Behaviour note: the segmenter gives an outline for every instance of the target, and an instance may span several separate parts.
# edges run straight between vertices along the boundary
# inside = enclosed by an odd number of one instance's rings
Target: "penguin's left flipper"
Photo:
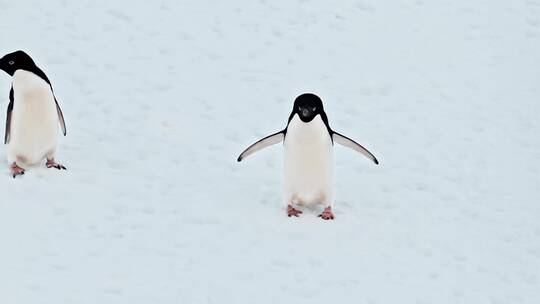
[[[13,109],[14,97],[13,88],[12,86],[9,95],[9,97],[10,101],[8,105],[6,121],[5,130],[5,137],[4,144],[7,144],[9,140],[10,134],[11,121],[11,117]]]
[[[262,149],[272,145],[277,144],[283,141],[285,137],[285,130],[283,130],[268,136],[256,142],[243,151],[240,155],[237,160],[239,162],[246,158],[248,156]]]
[[[361,145],[356,142],[353,140],[341,134],[334,131],[333,132],[332,137],[334,142],[335,142],[342,145],[352,149],[360,153],[370,159],[376,164],[378,165],[379,163],[375,156],[369,151]]]
[[[54,98],[58,115],[60,124],[62,129],[63,135],[66,136],[67,132],[64,117],[62,111],[60,107],[56,98],[55,96]]]

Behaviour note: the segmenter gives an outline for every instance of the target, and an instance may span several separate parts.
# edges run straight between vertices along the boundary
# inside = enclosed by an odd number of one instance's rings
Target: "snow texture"
[[[61,172],[41,166],[29,168],[23,178],[10,178],[4,147],[0,151],[0,303],[106,303],[473,303],[540,303],[540,0],[494,1],[284,1],[60,1],[0,0],[0,54],[25,49],[49,76],[66,118],[68,137],[63,137],[57,159],[69,168]],[[237,164],[237,155],[252,142],[284,128],[295,96],[310,91],[322,96],[332,128],[358,141],[376,154],[382,165],[376,166],[358,153],[336,145],[336,221],[327,222],[316,217],[320,209],[305,210],[301,218],[287,218],[281,201],[283,148],[277,144]],[[2,72],[0,108],[7,109],[10,78]]]

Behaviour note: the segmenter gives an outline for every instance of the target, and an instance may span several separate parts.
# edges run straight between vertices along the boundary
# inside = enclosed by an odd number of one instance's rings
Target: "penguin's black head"
[[[23,51],[20,50],[15,52],[8,54],[1,58],[0,59],[0,69],[7,73],[11,76],[19,69],[31,70],[35,65],[34,61],[32,60],[30,56]]]
[[[312,120],[319,114],[325,113],[324,112],[322,101],[319,97],[310,93],[306,93],[301,95],[296,98],[294,104],[293,113],[296,113],[302,121],[306,123]]]

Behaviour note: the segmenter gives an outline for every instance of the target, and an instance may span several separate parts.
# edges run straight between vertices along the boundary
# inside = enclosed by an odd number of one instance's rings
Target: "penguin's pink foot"
[[[288,217],[295,216],[295,217],[299,217],[299,213],[300,215],[302,212],[301,210],[295,209],[292,205],[288,205],[287,208],[287,213]]]
[[[332,220],[334,219],[334,215],[330,206],[328,207],[326,207],[322,213],[318,216],[325,220]]]
[[[62,165],[55,162],[54,159],[47,159],[46,166],[48,168],[55,168],[59,170],[67,170],[65,166]]]
[[[26,170],[20,167],[14,162],[10,165],[10,171],[14,179],[17,175],[24,175],[25,171]]]

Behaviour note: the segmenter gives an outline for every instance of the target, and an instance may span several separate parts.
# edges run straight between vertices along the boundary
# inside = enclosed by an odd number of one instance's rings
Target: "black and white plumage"
[[[292,206],[297,205],[322,204],[326,206],[325,211],[320,215],[325,219],[333,219],[332,208],[334,201],[334,171],[333,144],[337,143],[355,150],[368,158],[376,164],[379,163],[375,156],[365,148],[353,140],[331,129],[321,99],[313,94],[308,93],[300,95],[296,99],[285,129],[268,136],[254,143],[241,153],[237,160],[241,161],[253,153],[272,145],[284,142],[284,201],[288,208],[289,216],[301,213]]]
[[[23,164],[31,165],[47,159],[47,167],[53,167],[59,169],[66,169],[62,165],[55,163],[54,159],[56,154],[58,138],[58,126],[60,125],[63,135],[67,133],[63,114],[54,94],[51,83],[45,74],[35,63],[29,55],[22,51],[17,51],[6,55],[0,59],[0,68],[12,77],[12,84],[9,95],[10,100],[7,111],[6,120],[4,142],[7,146],[7,158],[12,170],[13,176],[24,174],[24,170],[18,165]]]

